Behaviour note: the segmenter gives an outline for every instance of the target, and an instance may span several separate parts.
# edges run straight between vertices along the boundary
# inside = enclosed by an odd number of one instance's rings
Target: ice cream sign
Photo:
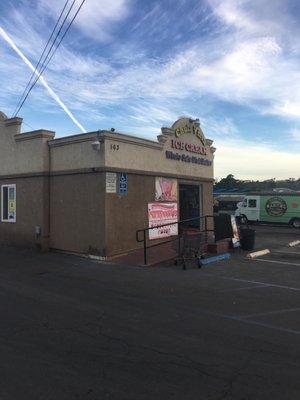
[[[176,138],[180,138],[183,135],[191,133],[193,134],[199,139],[203,146],[207,145],[206,144],[206,140],[202,131],[200,128],[201,127],[196,126],[193,124],[186,124],[185,126],[179,127],[175,129],[175,134]]]
[[[208,153],[208,149],[206,145],[206,140],[202,131],[198,125],[192,124],[186,124],[182,126],[175,129],[175,139],[171,139],[171,147],[176,150],[183,150],[188,152],[202,155],[206,155]],[[200,142],[196,143],[191,143],[181,140],[184,139],[186,134],[191,134],[198,138]]]
[[[166,159],[183,162],[185,163],[196,164],[207,167],[212,166],[213,160],[213,154],[216,149],[210,145],[214,142],[210,139],[206,139],[201,129],[199,119],[193,119],[186,117],[180,117],[170,128],[166,127],[161,128],[162,134],[158,136],[158,141],[164,145],[165,155]]]
[[[167,159],[178,160],[188,163],[198,164],[206,166],[211,166],[213,162],[208,159],[198,156],[207,156],[209,152],[209,147],[202,131],[198,125],[189,123],[179,127],[175,128],[175,134],[170,141],[170,146],[172,150],[167,150],[165,154]],[[190,142],[182,139],[191,139],[191,135],[194,135],[198,140]],[[180,151],[186,152],[185,154]],[[188,136],[184,136],[188,134]]]
[[[204,155],[206,155],[208,151],[206,146],[204,146],[201,144],[199,145],[191,143],[187,143],[180,140],[176,140],[172,139],[171,142],[171,147],[176,150],[184,150],[193,153]]]

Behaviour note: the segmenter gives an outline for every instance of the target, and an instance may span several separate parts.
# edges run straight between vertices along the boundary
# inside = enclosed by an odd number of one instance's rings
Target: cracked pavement
[[[151,268],[128,267],[105,263],[101,264],[72,256],[52,253],[39,254],[32,251],[1,247],[0,252],[0,361],[0,400],[104,399],[123,400],[177,399],[182,400],[261,399],[295,400],[300,398],[300,267],[251,261],[239,257],[200,270],[195,268],[182,271],[180,267],[162,266]]]

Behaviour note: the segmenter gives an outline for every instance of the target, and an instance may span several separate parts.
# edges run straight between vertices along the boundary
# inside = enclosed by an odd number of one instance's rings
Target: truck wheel
[[[293,219],[291,223],[292,227],[297,228],[299,229],[300,227],[300,219],[298,218],[294,218],[296,219]]]

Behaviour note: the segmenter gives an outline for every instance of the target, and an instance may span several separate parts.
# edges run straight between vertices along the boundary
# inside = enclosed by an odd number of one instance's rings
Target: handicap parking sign
[[[127,173],[120,173],[119,176],[119,189],[118,191],[119,195],[126,195],[127,193],[127,189],[128,185],[127,180]]]

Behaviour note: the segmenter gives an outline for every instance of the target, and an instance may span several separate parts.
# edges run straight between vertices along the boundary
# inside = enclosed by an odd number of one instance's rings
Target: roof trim
[[[53,139],[54,135],[55,137],[55,132],[41,129],[39,130],[37,130],[23,133],[14,135],[15,140],[16,142],[28,140],[38,139],[42,138],[49,139]]]

